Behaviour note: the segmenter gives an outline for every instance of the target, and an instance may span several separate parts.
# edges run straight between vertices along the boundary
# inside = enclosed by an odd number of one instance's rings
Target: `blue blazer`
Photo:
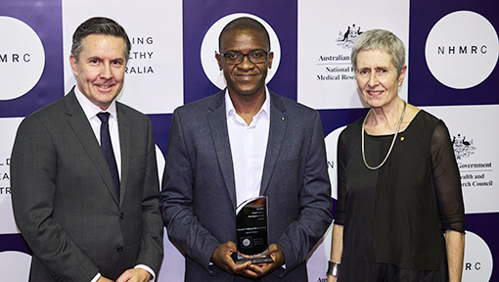
[[[236,242],[236,222],[235,218],[236,196],[234,173],[227,126],[224,95],[226,91],[222,91],[217,94],[178,108],[174,111],[168,142],[161,200],[163,216],[170,239],[179,247],[186,257],[185,281],[245,281],[242,277],[229,274],[210,263],[211,255],[219,245],[228,241]],[[325,151],[324,138],[319,113],[293,101],[270,92],[270,128],[262,178],[260,194],[268,197],[269,244],[275,243],[281,247],[285,257],[286,268],[279,268],[262,279],[262,281],[306,281],[306,259],[309,252],[323,235],[332,221],[332,203]]]

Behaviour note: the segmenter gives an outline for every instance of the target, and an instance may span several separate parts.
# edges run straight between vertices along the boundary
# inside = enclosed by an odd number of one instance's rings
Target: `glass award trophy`
[[[267,196],[261,196],[256,198],[248,199],[239,205],[236,211],[237,241],[237,246],[238,252],[235,260],[236,264],[240,264],[249,261],[256,264],[273,262],[273,260],[270,256],[268,250],[268,232],[267,209]]]

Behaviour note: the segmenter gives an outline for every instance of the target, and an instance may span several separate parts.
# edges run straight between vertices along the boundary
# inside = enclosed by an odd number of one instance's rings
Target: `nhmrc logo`
[[[481,15],[474,12],[466,11],[458,11],[447,15],[440,19],[433,27],[428,35],[425,48],[425,54],[428,67],[435,78],[441,83],[451,88],[458,89],[466,89],[477,85],[484,81],[491,73],[494,69],[498,60],[499,48],[498,37],[496,31],[489,21]]]
[[[33,29],[23,22],[14,18],[0,16],[0,100],[10,100],[22,96],[33,88],[38,82],[43,72],[45,61],[45,55],[43,46],[41,40]]]

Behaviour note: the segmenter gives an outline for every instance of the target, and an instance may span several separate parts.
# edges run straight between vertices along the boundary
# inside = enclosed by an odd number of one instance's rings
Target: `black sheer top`
[[[445,247],[443,232],[448,229],[464,232],[464,207],[460,177],[448,131],[444,123],[425,111],[420,111],[406,129],[398,135],[393,149],[386,163],[379,170],[371,171],[363,164],[361,148],[361,129],[363,118],[351,124],[341,133],[338,143],[338,199],[335,223],[344,226],[343,242],[342,271],[361,271],[365,262],[388,263],[401,267],[418,270],[441,270],[445,256]],[[376,166],[383,160],[390,146],[393,136],[372,136],[365,133],[365,155],[369,165]]]

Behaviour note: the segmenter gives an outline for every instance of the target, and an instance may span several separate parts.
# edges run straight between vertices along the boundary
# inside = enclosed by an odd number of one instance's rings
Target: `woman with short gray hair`
[[[407,70],[405,63],[405,49],[401,40],[391,32],[380,29],[367,31],[360,35],[354,44],[351,57],[360,96],[370,109],[366,116],[349,125],[340,135],[338,143],[338,198],[332,240],[331,260],[329,261],[328,282],[337,281],[365,282],[374,281],[426,281],[430,282],[461,281],[464,251],[464,207],[459,173],[448,131],[443,121],[401,99],[398,94]]]

